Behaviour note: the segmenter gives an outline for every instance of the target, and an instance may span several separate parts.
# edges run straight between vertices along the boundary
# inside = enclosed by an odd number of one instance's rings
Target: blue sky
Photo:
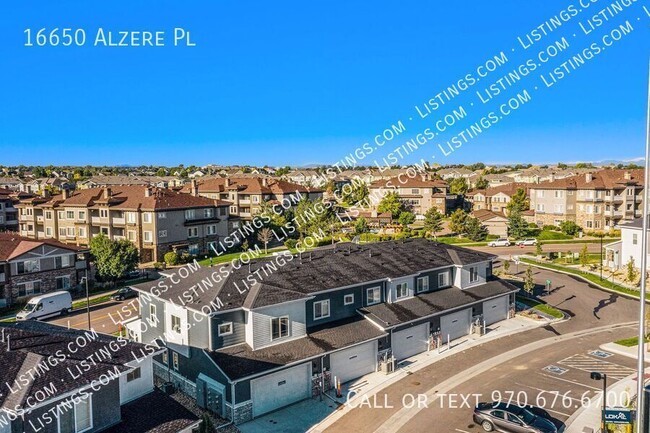
[[[318,1],[309,2],[159,1],[44,1],[4,2],[0,9],[0,57],[2,101],[0,119],[0,164],[220,164],[295,165],[335,162],[396,121],[405,121],[407,132],[371,156],[380,157],[429,125],[432,118],[407,120],[415,114],[414,108],[503,49],[510,61],[484,81],[486,85],[537,53],[536,46],[524,51],[517,39],[576,1],[522,2],[511,0],[435,2],[429,1]],[[473,87],[448,108],[463,104],[471,116],[464,122],[471,123],[523,88],[532,89],[542,83],[538,77],[628,19],[635,30],[553,87],[535,90],[531,102],[450,156],[436,160],[441,163],[496,162],[548,162],[634,158],[644,154],[649,18],[642,9],[649,1],[640,0],[588,36],[578,32],[578,25],[611,2],[593,5],[538,44],[542,48],[565,35],[572,46],[501,96],[491,105],[469,107],[469,101],[476,101]],[[115,48],[91,46],[98,28],[109,30],[165,30],[165,48]],[[25,29],[85,28],[88,39],[83,47],[25,47]],[[171,35],[174,26],[189,30],[196,47],[172,47]],[[401,162],[407,163],[431,156],[435,142]],[[454,134],[449,131],[436,139],[444,141]]]

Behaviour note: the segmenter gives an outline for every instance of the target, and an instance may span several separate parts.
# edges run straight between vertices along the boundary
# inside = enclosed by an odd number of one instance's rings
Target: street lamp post
[[[605,373],[595,372],[591,372],[590,376],[592,380],[603,381],[603,400],[601,416],[601,431],[605,433],[605,418],[607,403],[606,405],[607,393],[607,376]]]

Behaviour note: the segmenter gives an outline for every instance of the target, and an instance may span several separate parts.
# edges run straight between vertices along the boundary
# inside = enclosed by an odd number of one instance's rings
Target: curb
[[[610,352],[615,354],[637,360],[636,351],[632,354],[626,351],[617,348],[619,345],[613,342],[609,342],[611,343],[606,343],[599,346],[599,348],[605,351]],[[646,363],[650,363],[650,352],[646,349],[646,355],[645,359],[644,359]],[[638,349],[638,344],[637,346],[633,346]]]

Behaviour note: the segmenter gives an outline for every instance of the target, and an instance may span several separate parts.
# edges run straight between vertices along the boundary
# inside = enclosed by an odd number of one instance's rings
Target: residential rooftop
[[[36,240],[21,236],[13,232],[0,232],[0,262],[11,260],[16,257],[42,246],[47,245],[58,248],[62,248],[76,252],[85,251],[88,249],[63,243],[53,239]]]

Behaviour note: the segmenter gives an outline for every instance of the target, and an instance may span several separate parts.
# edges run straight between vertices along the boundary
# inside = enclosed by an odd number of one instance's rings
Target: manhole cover
[[[567,372],[569,370],[564,368],[553,365],[549,365],[549,366],[543,368],[544,371],[554,374],[559,375],[561,375]]]

